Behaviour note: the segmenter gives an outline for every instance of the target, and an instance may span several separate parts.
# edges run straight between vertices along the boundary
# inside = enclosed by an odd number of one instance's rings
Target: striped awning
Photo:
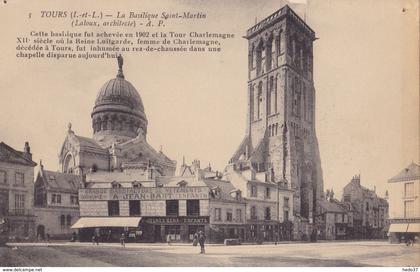
[[[407,232],[414,233],[420,233],[420,223],[409,223],[408,230]]]
[[[407,232],[408,228],[408,224],[406,222],[405,224],[401,223],[394,223],[390,225],[389,232]]]
[[[88,228],[95,227],[138,227],[139,223],[142,218],[143,217],[84,217],[79,219],[76,223],[71,226],[72,229]]]

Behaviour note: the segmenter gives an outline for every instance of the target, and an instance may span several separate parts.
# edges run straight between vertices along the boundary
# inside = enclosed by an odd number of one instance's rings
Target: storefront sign
[[[207,217],[152,217],[148,218],[143,218],[143,222],[151,224],[208,224],[209,222],[209,218]]]
[[[79,189],[79,200],[82,201],[107,200],[159,200],[182,199],[209,199],[209,191],[208,187],[146,187],[144,188],[101,188]]]

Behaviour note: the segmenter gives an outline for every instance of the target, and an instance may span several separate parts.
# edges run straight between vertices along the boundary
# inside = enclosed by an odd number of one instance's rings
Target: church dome
[[[124,79],[125,78],[117,74],[117,77],[110,80],[103,85],[98,94],[95,101],[95,107],[103,105],[118,105],[125,106],[135,111],[139,112],[144,113],[144,107],[142,101],[138,92],[130,82]]]
[[[123,61],[122,57],[118,55],[118,61],[119,69],[116,77],[106,82],[100,89],[96,98],[94,107],[91,115],[92,119],[92,125],[94,133],[94,139],[100,141],[104,141],[110,144],[116,141],[128,140],[135,137],[141,132],[145,136],[147,129],[147,119],[144,111],[144,107],[140,96],[137,90],[130,82],[125,79],[122,69]]]

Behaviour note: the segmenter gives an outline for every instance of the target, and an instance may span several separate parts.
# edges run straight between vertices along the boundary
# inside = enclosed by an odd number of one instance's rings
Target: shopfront
[[[192,242],[194,234],[200,231],[208,232],[209,216],[198,216],[196,217],[146,217],[141,221],[140,227],[143,231],[144,237],[148,237],[148,242],[166,242],[169,240],[172,242]]]

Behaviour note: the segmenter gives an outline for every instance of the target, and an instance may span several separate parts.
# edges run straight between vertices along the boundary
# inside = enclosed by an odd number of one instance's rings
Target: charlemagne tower
[[[315,91],[313,77],[313,43],[316,38],[313,30],[288,6],[285,6],[247,30],[246,36],[249,46],[247,124],[247,131],[244,139],[230,161],[238,169],[250,168],[259,173],[264,172],[267,180],[278,183],[287,184],[294,192],[293,199],[294,215],[301,218],[312,219],[317,199],[320,199],[323,189],[323,183],[321,165],[317,140],[315,130]]]

